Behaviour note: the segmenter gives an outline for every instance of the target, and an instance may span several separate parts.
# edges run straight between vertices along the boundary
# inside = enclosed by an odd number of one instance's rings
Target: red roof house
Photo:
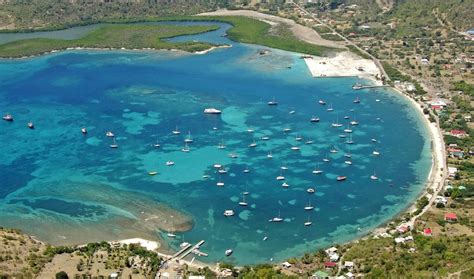
[[[462,130],[451,130],[450,133],[452,136],[461,137],[466,136],[466,131]]]
[[[326,268],[333,268],[337,266],[337,263],[335,262],[325,262],[324,265]]]
[[[456,214],[454,213],[446,213],[444,217],[444,220],[447,221],[457,221],[458,219]]]
[[[425,230],[424,228],[423,234],[426,236],[431,236],[432,235],[432,231],[431,228],[426,228]]]

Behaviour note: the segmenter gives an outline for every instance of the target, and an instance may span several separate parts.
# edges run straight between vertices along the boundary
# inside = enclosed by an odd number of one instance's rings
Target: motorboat
[[[157,175],[159,173],[156,171],[152,171],[147,173],[151,176]]]
[[[347,177],[345,176],[339,176],[335,179],[338,181],[343,181],[347,179]]]
[[[288,185],[285,181],[281,186],[284,188],[288,188],[289,187],[289,183]]]
[[[280,175],[276,177],[276,180],[281,181],[281,180],[285,180],[285,177],[281,175]]]
[[[172,166],[176,164],[172,161],[167,161],[166,164],[166,166]]]
[[[112,144],[109,145],[111,149],[112,148],[118,148],[118,145],[115,140],[115,136],[114,138],[113,136],[112,141],[113,139]]]
[[[111,131],[107,131],[106,134],[107,137],[115,137],[114,133]]]
[[[224,216],[229,217],[234,216],[235,214],[234,210],[225,210],[224,212]]]
[[[204,114],[221,114],[222,112],[221,110],[214,108],[207,108],[205,109],[204,110]]]
[[[326,105],[326,102],[323,100],[319,100],[318,103],[322,105]]]
[[[30,121],[27,125],[29,129],[34,129],[35,128],[33,123],[31,122]]]
[[[88,133],[87,129],[85,128],[81,128],[82,135],[83,133],[84,135]]]
[[[7,114],[3,116],[2,119],[6,121],[12,122],[14,119],[12,115],[11,114]]]
[[[225,251],[225,255],[228,256],[230,256],[233,252],[233,250],[232,249],[228,249]]]
[[[279,104],[278,103],[275,99],[274,97],[272,100],[267,103],[267,104],[271,106],[275,106]]]
[[[311,194],[315,193],[315,189],[313,188],[309,188],[305,191],[307,191],[307,193]]]
[[[311,116],[310,122],[316,123],[314,122],[320,122],[320,118],[313,116],[312,118]]]

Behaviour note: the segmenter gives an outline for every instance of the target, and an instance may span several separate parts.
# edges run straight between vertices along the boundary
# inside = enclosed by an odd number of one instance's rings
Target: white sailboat
[[[334,110],[332,106],[332,103],[330,103],[328,108],[327,109],[328,113],[329,112],[335,111]]]
[[[304,224],[304,226],[311,226],[312,224],[311,220],[310,219],[310,215],[308,215],[308,219],[307,220]]]
[[[377,178],[375,171],[374,174],[369,177],[373,180],[378,180],[378,176]]]
[[[308,210],[312,210],[315,208],[311,205],[311,201],[310,199],[308,205],[304,207],[304,210],[310,211]]]
[[[223,140],[220,140],[222,141],[218,144],[217,148],[220,149],[225,149],[226,147],[226,145],[225,145]]]
[[[314,174],[322,174],[323,172],[324,171],[320,170],[319,165],[319,163],[316,168],[311,172]]]
[[[118,148],[118,144],[116,142],[115,137],[112,137],[112,144],[109,145],[111,149],[112,148]]]
[[[190,149],[187,143],[185,143],[185,145],[182,149],[181,151],[184,152],[190,152]]]
[[[177,135],[178,135],[182,132],[179,131],[177,126],[176,125],[175,130],[172,131],[172,134]]]
[[[278,216],[276,217],[274,217],[270,220],[273,222],[282,222],[283,220],[282,216],[281,218],[281,213],[279,209],[278,214]]]
[[[245,200],[245,196],[246,195],[242,194],[242,199],[239,203],[240,206],[247,206],[248,204]]]
[[[188,131],[188,135],[184,140],[185,143],[192,143],[193,141],[193,139],[192,139],[190,131]]]

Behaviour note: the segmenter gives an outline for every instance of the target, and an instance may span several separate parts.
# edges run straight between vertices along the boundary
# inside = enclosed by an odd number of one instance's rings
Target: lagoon
[[[354,78],[312,78],[299,54],[272,49],[268,55],[258,54],[263,47],[232,42],[223,36],[229,25],[221,23],[221,30],[198,35],[178,37],[170,40],[198,40],[222,44],[232,44],[232,48],[215,50],[204,55],[162,51],[69,51],[33,58],[17,60],[0,60],[0,113],[13,113],[14,123],[0,122],[1,155],[0,184],[0,226],[19,228],[53,244],[74,244],[90,241],[138,237],[162,241],[164,248],[176,250],[182,241],[195,243],[202,239],[207,240],[202,249],[210,257],[199,259],[206,262],[227,261],[243,264],[279,261],[362,236],[375,227],[389,220],[409,206],[421,192],[431,167],[430,139],[422,117],[409,101],[389,89],[351,90],[355,82],[368,82]],[[354,144],[348,144],[339,136],[354,118],[361,124],[352,127]],[[113,130],[120,148],[109,149],[110,140],[104,133]],[[205,107],[214,107],[224,110],[220,116],[202,114]],[[181,151],[189,131],[193,139],[189,154]],[[223,164],[229,173],[219,175],[213,167],[215,163]],[[276,178],[282,174],[290,186],[284,189]],[[243,193],[248,191],[246,208],[238,205]],[[222,216],[225,209],[233,209],[237,214],[231,218]],[[352,153],[352,165],[345,164],[344,153]],[[284,221],[280,223],[267,222],[280,213]],[[165,228],[177,232],[177,239],[167,237]],[[318,176],[310,172],[319,165],[324,172]],[[307,213],[304,208],[310,200],[315,209]],[[235,250],[231,257],[224,257],[224,251],[229,248]],[[33,121],[37,129],[29,130],[26,126],[27,121]],[[341,174],[349,178],[343,183],[334,179]],[[313,115],[322,119],[318,124],[309,121]],[[309,217],[313,223],[309,228],[302,225]],[[340,129],[330,126],[336,121],[344,124]],[[279,102],[278,106],[266,105],[273,98]],[[89,133],[85,136],[81,134],[80,127],[87,127]],[[317,189],[315,194],[306,193],[308,186]],[[226,150],[216,148],[221,141],[225,142]],[[174,167],[165,166],[168,160],[175,161]],[[177,128],[182,132],[179,136],[170,133]],[[322,98],[329,104],[325,106],[317,104]],[[216,187],[218,181],[225,182],[225,187]],[[300,152],[291,150],[292,145],[300,147]],[[157,141],[162,145],[159,149],[152,146]],[[302,142],[294,140],[297,135],[303,137]],[[373,156],[373,150],[380,151],[380,156]],[[237,158],[229,158],[229,153],[238,154]],[[369,179],[375,172],[379,180]],[[158,171],[156,176],[147,175],[151,171]],[[326,111],[330,103],[335,111]],[[284,133],[283,128],[292,128],[291,132]],[[325,157],[331,159],[327,164],[321,160]],[[256,148],[247,147],[255,140]],[[334,146],[338,153],[329,153]],[[360,104],[352,103],[358,96]],[[311,139],[314,144],[303,144]],[[273,159],[266,158],[270,151]]]

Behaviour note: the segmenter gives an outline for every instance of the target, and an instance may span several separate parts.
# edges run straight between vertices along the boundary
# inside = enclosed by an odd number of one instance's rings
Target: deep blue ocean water
[[[0,113],[13,113],[14,123],[0,122],[0,226],[16,227],[54,244],[80,243],[88,239],[116,239],[136,235],[165,241],[174,250],[183,241],[194,243],[202,239],[207,240],[202,250],[210,255],[199,260],[211,262],[225,260],[239,264],[278,261],[361,236],[405,209],[420,193],[431,167],[430,140],[421,115],[407,100],[390,89],[352,90],[351,86],[357,82],[368,83],[356,78],[312,78],[303,60],[295,53],[273,50],[267,55],[257,54],[262,47],[235,43],[222,36],[228,26],[222,24],[222,30],[199,35],[180,37],[172,40],[198,40],[232,44],[232,48],[215,50],[205,55],[184,54],[180,52],[68,51],[29,59],[0,61]],[[172,240],[153,226],[130,227],[146,211],[164,204],[178,210],[192,218],[193,228]],[[340,136],[353,119],[359,122],[359,126],[351,126],[354,144],[347,144]],[[108,148],[111,140],[104,135],[109,129],[115,133],[119,149]],[[188,131],[193,138],[189,154],[181,151]],[[202,114],[205,107],[214,107],[224,110],[220,116]],[[217,163],[224,165],[228,174],[218,174],[212,166]],[[237,214],[231,218],[222,216],[225,209],[233,209]],[[283,174],[289,187],[284,189],[276,178]],[[244,192],[250,192],[246,197],[247,207],[238,206]],[[346,164],[344,154],[351,152],[353,165]],[[280,213],[284,223],[268,222]],[[234,254],[226,259],[224,250],[234,249]],[[27,121],[33,121],[37,129],[26,128]],[[335,181],[339,175],[348,176],[345,182]],[[309,123],[313,115],[321,119],[319,123]],[[273,98],[279,102],[278,106],[266,105]],[[310,211],[303,210],[309,202],[316,208]],[[323,174],[312,174],[312,170],[319,166]],[[331,126],[335,121],[344,124],[339,129]],[[81,135],[81,127],[88,128],[88,136]],[[176,127],[182,132],[179,136],[171,134]],[[219,142],[225,142],[226,149],[217,149]],[[305,191],[310,187],[317,189],[313,195]],[[171,167],[164,165],[169,159],[176,163]],[[309,218],[314,223],[308,227],[303,225]],[[225,187],[216,187],[218,181],[225,182]],[[325,107],[317,103],[322,99],[328,103]],[[157,141],[162,145],[159,149],[152,146]],[[149,176],[149,171],[157,171],[159,175]],[[247,146],[253,142],[258,143],[254,149]],[[355,98],[360,98],[361,104],[352,103]],[[373,156],[374,150],[380,151],[380,156]],[[228,157],[230,153],[238,154],[237,158]],[[375,173],[379,180],[369,179]],[[300,147],[299,151],[290,150],[294,146]],[[326,111],[331,104],[335,111]],[[335,147],[338,153],[329,153]],[[331,162],[322,162],[326,156]]]

